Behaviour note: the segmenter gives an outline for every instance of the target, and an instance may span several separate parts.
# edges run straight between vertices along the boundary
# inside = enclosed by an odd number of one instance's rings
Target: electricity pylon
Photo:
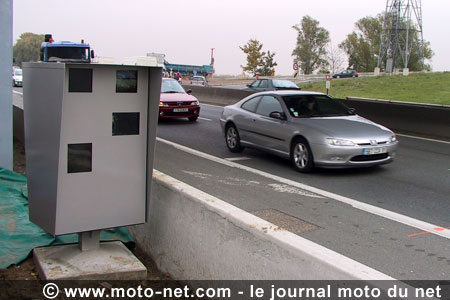
[[[386,58],[386,72],[393,72],[395,66],[402,65],[405,69],[408,68],[408,64],[412,49],[417,49],[417,53],[422,65],[422,70],[424,67],[424,49],[421,0],[387,0],[384,22],[381,37],[380,50],[377,65],[379,69]],[[413,47],[413,43],[417,43],[417,47]]]

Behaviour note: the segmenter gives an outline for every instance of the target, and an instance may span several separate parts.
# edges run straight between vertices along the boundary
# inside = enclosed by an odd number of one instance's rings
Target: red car
[[[170,78],[162,78],[161,94],[160,98],[159,109],[159,119],[170,118],[188,118],[192,122],[197,121],[200,111],[199,101],[194,96],[190,95],[191,90],[185,91],[183,87],[175,80]]]

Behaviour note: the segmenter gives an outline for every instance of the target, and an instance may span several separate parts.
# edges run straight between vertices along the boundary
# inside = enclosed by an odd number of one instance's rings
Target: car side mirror
[[[274,111],[276,112],[271,112],[269,115],[269,117],[282,120],[286,120],[286,117],[284,113],[282,112],[278,112]]]
[[[189,88],[186,92],[187,94],[191,94],[192,92],[191,88],[190,90]]]
[[[94,59],[95,58],[94,51],[95,50],[91,50],[91,59]]]

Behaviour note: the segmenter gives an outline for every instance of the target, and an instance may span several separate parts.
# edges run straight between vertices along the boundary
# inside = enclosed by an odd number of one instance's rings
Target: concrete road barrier
[[[348,106],[356,109],[356,113],[375,122],[379,123],[397,132],[415,135],[419,135],[441,139],[450,140],[450,106],[442,105],[424,104],[407,102],[349,97],[345,100],[341,101]]]
[[[423,136],[440,139],[450,140],[450,106],[446,105],[437,105],[395,101],[349,97],[340,101],[348,106],[356,109],[357,114],[383,125],[399,133]],[[226,88],[212,87],[204,87],[193,85],[184,85],[185,89],[191,89],[193,95],[199,99],[201,103],[212,104],[222,106],[233,104],[254,93],[253,91],[239,90]],[[14,106],[13,114],[14,126],[14,136],[22,140],[24,135],[23,130],[23,111],[19,106]]]
[[[23,143],[25,142],[24,131],[24,113],[23,109],[17,106],[13,105],[13,136]]]
[[[184,85],[185,90],[192,89],[192,95],[196,97],[201,103],[205,103],[219,105],[224,106],[228,105],[233,104],[250,95],[254,93],[253,91],[240,90],[236,89],[215,87],[204,87],[196,85]]]
[[[450,106],[446,105],[423,104],[407,102],[384,100],[349,97],[340,101],[348,106],[356,109],[357,114],[383,125],[399,133],[424,136],[439,139],[450,140]],[[198,98],[200,102],[222,106],[233,104],[246,97],[254,93],[253,91],[237,90],[225,88],[211,87],[205,87],[186,85],[186,89],[192,89],[192,94]]]
[[[134,237],[138,246],[153,258],[160,270],[179,280],[304,280],[308,279],[363,280],[388,280],[392,278],[353,260],[278,227],[253,215],[155,170],[154,172],[151,204],[149,210],[149,223],[130,227],[130,231]]]

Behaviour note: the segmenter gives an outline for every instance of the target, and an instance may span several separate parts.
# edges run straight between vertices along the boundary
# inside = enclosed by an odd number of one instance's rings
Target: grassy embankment
[[[329,91],[330,96],[336,98],[357,97],[392,100],[425,103],[450,105],[450,72],[442,73],[431,73],[411,74],[407,76],[398,75],[392,76],[370,77],[350,79],[333,79],[331,82],[331,87]],[[305,91],[316,91],[326,93],[325,82],[318,82],[302,84],[298,85]]]

